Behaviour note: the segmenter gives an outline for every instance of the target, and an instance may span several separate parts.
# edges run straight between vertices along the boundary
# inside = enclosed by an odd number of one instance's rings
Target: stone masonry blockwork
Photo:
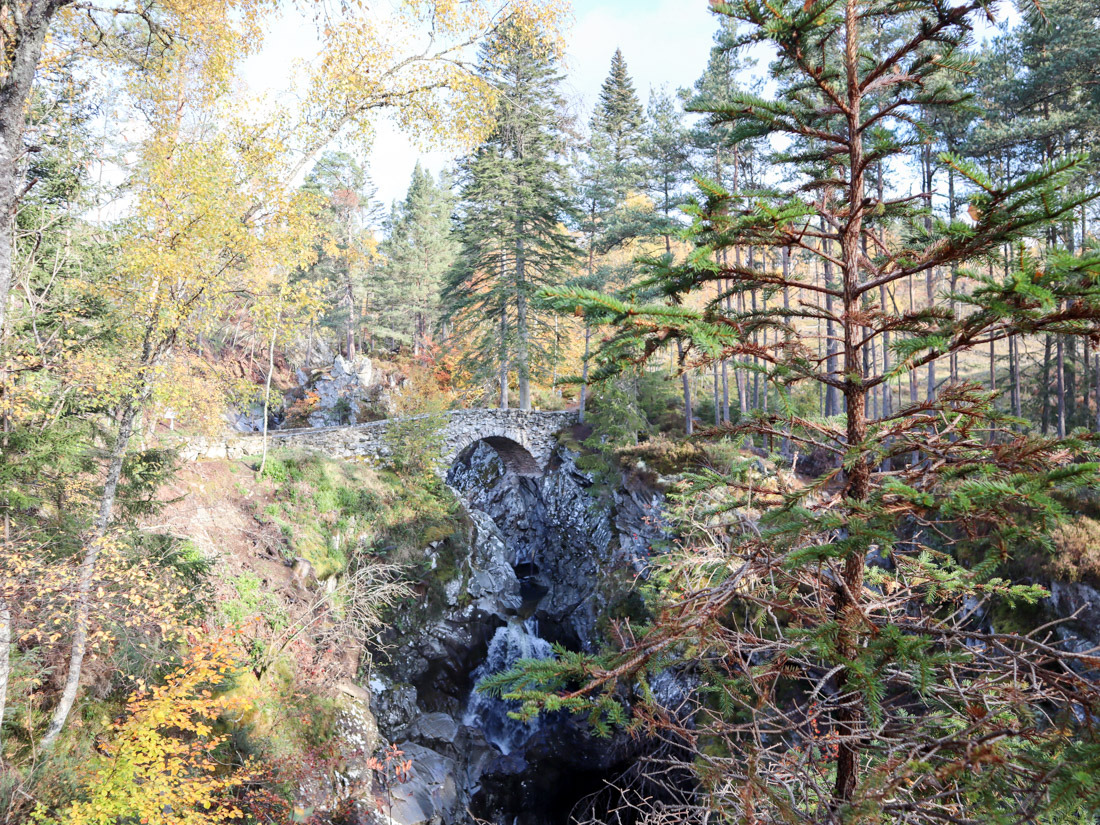
[[[556,434],[577,422],[579,416],[573,411],[552,412],[488,409],[469,409],[445,412],[437,415],[387,420],[352,426],[274,431],[269,433],[271,449],[285,448],[319,452],[333,458],[363,458],[376,461],[385,459],[391,452],[394,439],[401,436],[392,429],[412,422],[437,420],[443,471],[468,447],[481,440],[511,442],[524,448],[540,469],[545,467],[556,445]],[[180,445],[180,454],[185,460],[234,459],[260,454],[262,450],[262,435],[233,435],[223,437],[186,439]]]

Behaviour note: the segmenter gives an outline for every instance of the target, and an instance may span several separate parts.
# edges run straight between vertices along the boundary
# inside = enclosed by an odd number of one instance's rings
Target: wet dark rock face
[[[582,720],[558,713],[527,724],[508,718],[509,704],[477,693],[473,686],[484,676],[508,669],[517,659],[551,656],[551,642],[576,651],[599,648],[599,629],[608,612],[629,599],[648,546],[659,539],[659,499],[647,492],[617,491],[612,501],[599,501],[588,493],[592,481],[577,469],[569,452],[559,450],[541,476],[528,473],[524,464],[500,455],[499,446],[479,442],[457,458],[446,480],[466,503],[469,526],[464,541],[452,539],[429,548],[429,559],[437,575],[437,592],[402,620],[403,631],[390,638],[390,661],[371,678],[372,708],[384,738],[397,744],[413,762],[413,780],[392,789],[392,819],[400,823],[466,823],[473,817],[502,825],[560,825],[580,799],[602,788],[635,761],[648,745],[623,735],[599,740]]]
[[[463,497],[471,509],[491,516],[521,587],[521,612],[530,611],[538,621],[542,637],[574,649],[592,649],[599,608],[592,596],[607,587],[616,570],[628,570],[630,560],[618,548],[611,510],[601,506],[586,492],[591,481],[575,467],[570,456],[557,455],[545,475],[534,477],[509,472],[490,447],[480,443],[457,461],[447,480]]]

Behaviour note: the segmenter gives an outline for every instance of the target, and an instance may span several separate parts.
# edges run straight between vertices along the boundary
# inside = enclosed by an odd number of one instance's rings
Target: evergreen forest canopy
[[[326,664],[302,650],[363,649],[424,572],[393,562],[392,547],[422,539],[450,515],[419,430],[362,494],[266,454],[269,427],[307,422],[322,400],[302,380],[344,363],[385,373],[397,415],[482,406],[577,410],[579,463],[598,481],[633,474],[667,492],[677,541],[654,550],[636,614],[613,617],[602,653],[565,651],[488,679],[481,689],[519,702],[520,715],[572,711],[601,734],[623,727],[660,745],[622,780],[600,821],[662,823],[1095,823],[1100,815],[1100,659],[1086,604],[1053,616],[1051,583],[1100,591],[1100,35],[1100,11],[1092,0],[710,0],[716,30],[705,71],[691,88],[637,90],[625,52],[616,49],[592,111],[579,112],[562,91],[570,11],[562,2],[401,0],[386,17],[354,4],[298,6],[318,27],[319,58],[297,72],[294,105],[248,101],[239,73],[278,8],[251,0],[93,4],[59,0],[4,0],[0,13],[0,258],[0,569],[0,810],[8,823],[298,822],[294,790],[325,772]],[[222,433],[230,410],[258,420],[266,448],[255,479],[285,496],[267,517],[288,516],[314,484],[345,546],[325,546],[341,588],[288,614],[249,572],[213,585],[209,559],[155,524],[180,475],[179,437]],[[458,160],[438,175],[417,164],[404,199],[380,205],[365,157],[382,117],[425,146],[450,149]],[[249,738],[268,716],[308,707],[311,731],[262,747]],[[675,708],[653,686],[669,670],[695,685]],[[750,57],[765,54],[767,82],[752,82]],[[287,540],[302,525],[271,521]]]

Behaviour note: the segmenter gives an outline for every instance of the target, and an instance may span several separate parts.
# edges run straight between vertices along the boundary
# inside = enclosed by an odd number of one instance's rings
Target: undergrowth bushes
[[[336,461],[311,453],[281,453],[269,458],[263,479],[273,486],[273,501],[260,515],[283,530],[288,558],[301,557],[310,562],[320,580],[343,572],[356,554],[404,564],[418,563],[424,545],[450,534],[460,522],[458,503],[436,474],[423,466],[377,469],[363,462]]]

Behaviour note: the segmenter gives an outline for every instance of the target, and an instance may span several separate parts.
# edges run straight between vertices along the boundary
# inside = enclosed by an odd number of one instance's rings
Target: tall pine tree
[[[727,821],[766,823],[1088,822],[1100,807],[1100,744],[1092,720],[1100,710],[1100,688],[1078,674],[1096,661],[1054,641],[1043,626],[1030,633],[994,632],[980,618],[983,610],[1012,610],[1043,597],[1040,587],[1008,580],[1006,562],[1027,547],[1047,547],[1066,500],[1099,485],[1096,440],[1018,435],[977,383],[949,385],[893,414],[871,415],[867,399],[892,376],[953,354],[963,357],[1013,335],[1047,333],[1075,338],[1100,335],[1100,249],[1078,256],[1028,247],[1093,198],[1073,185],[1085,160],[1073,155],[1011,174],[993,174],[957,156],[939,156],[967,184],[968,218],[954,218],[910,193],[912,147],[929,111],[965,106],[945,77],[971,68],[962,49],[985,0],[810,0],[736,0],[715,7],[744,29],[737,45],[775,48],[779,92],[772,98],[740,91],[706,107],[707,122],[735,142],[770,137],[775,170],[748,198],[710,181],[693,211],[696,252],[684,262],[657,264],[647,285],[661,300],[627,301],[570,288],[552,291],[560,308],[618,328],[602,352],[607,374],[680,341],[700,364],[729,359],[764,375],[780,403],[726,431],[762,446],[781,440],[834,457],[832,468],[811,484],[747,459],[725,474],[699,472],[682,491],[682,524],[691,545],[667,578],[677,584],[655,604],[653,625],[620,634],[623,650],[600,657],[571,654],[493,679],[489,687],[537,708],[584,710],[599,723],[624,718],[614,687],[624,679],[636,682],[641,721],[699,744],[680,765],[694,770],[702,793],[688,809],[703,820],[719,810]],[[959,266],[976,286],[955,298],[963,309],[877,305],[878,290]],[[688,668],[702,681],[695,698],[669,714],[651,689],[656,672]],[[687,299],[724,281],[732,295],[792,293],[791,300],[732,309],[720,293],[699,309]],[[819,386],[833,387],[845,402],[838,416],[807,415],[802,400]],[[862,356],[889,331],[905,333],[892,339],[894,365],[885,370]],[[716,253],[739,245],[781,252],[754,265],[729,261]],[[885,48],[875,35],[883,23],[906,23],[911,33]],[[834,273],[822,282],[811,267],[791,268],[785,250],[796,250]],[[880,162],[904,172],[880,192],[868,172]],[[825,318],[833,322],[837,365],[819,345]]]
[[[644,187],[645,168],[641,153],[645,127],[643,111],[621,50],[616,48],[607,78],[603,82],[589,125],[588,137],[578,162],[581,211],[580,229],[585,238],[586,252],[586,271],[575,283],[592,289],[603,289],[611,282],[629,280],[630,275],[606,265],[602,258],[613,250],[644,234],[651,215],[628,207],[628,197]],[[586,325],[579,414],[583,421],[587,402],[591,328]]]
[[[437,183],[418,161],[412,176],[406,198],[393,206],[386,227],[386,236],[379,248],[382,259],[379,276],[371,286],[372,298],[370,302],[377,317],[373,334],[387,336],[410,347],[416,356],[423,355],[434,341],[441,313],[440,296],[445,276],[453,265],[458,251],[451,224],[454,201],[448,176],[443,175]]]
[[[621,50],[617,49],[613,56],[609,73],[602,86],[590,125],[590,132],[602,145],[606,154],[605,184],[611,192],[613,202],[617,205],[622,203],[630,191],[638,186],[641,178],[641,171],[638,157],[643,135],[644,121],[643,111]]]
[[[675,214],[685,199],[685,186],[690,176],[691,147],[689,131],[684,122],[684,115],[676,99],[665,90],[651,92],[647,113],[646,132],[641,154],[643,164],[645,189],[653,202],[656,219],[651,232],[663,242],[664,253],[671,257],[673,253],[672,238],[682,228]],[[690,378],[686,370],[680,376],[682,390],[685,432],[689,435],[693,433],[694,419]],[[682,346],[678,353],[682,360],[683,352]]]
[[[481,52],[480,71],[500,94],[495,132],[462,166],[462,184],[455,228],[461,252],[448,277],[444,298],[455,325],[456,342],[465,348],[466,361],[484,378],[495,371],[501,408],[509,406],[509,375],[516,372],[520,409],[531,409],[531,382],[534,371],[556,355],[552,328],[546,313],[533,305],[532,299],[541,288],[561,282],[579,254],[565,224],[572,219],[571,186],[563,160],[567,147],[563,101],[558,90],[560,79],[556,57],[547,45],[530,40],[506,24]]]
[[[354,359],[362,332],[363,283],[376,246],[371,226],[381,215],[381,206],[374,198],[376,191],[363,168],[355,158],[344,152],[326,152],[318,160],[306,178],[303,188],[316,194],[321,201],[323,234],[319,241],[317,260],[302,277],[326,280],[331,287],[334,307],[322,320],[322,326],[339,330],[337,346],[347,358]]]

